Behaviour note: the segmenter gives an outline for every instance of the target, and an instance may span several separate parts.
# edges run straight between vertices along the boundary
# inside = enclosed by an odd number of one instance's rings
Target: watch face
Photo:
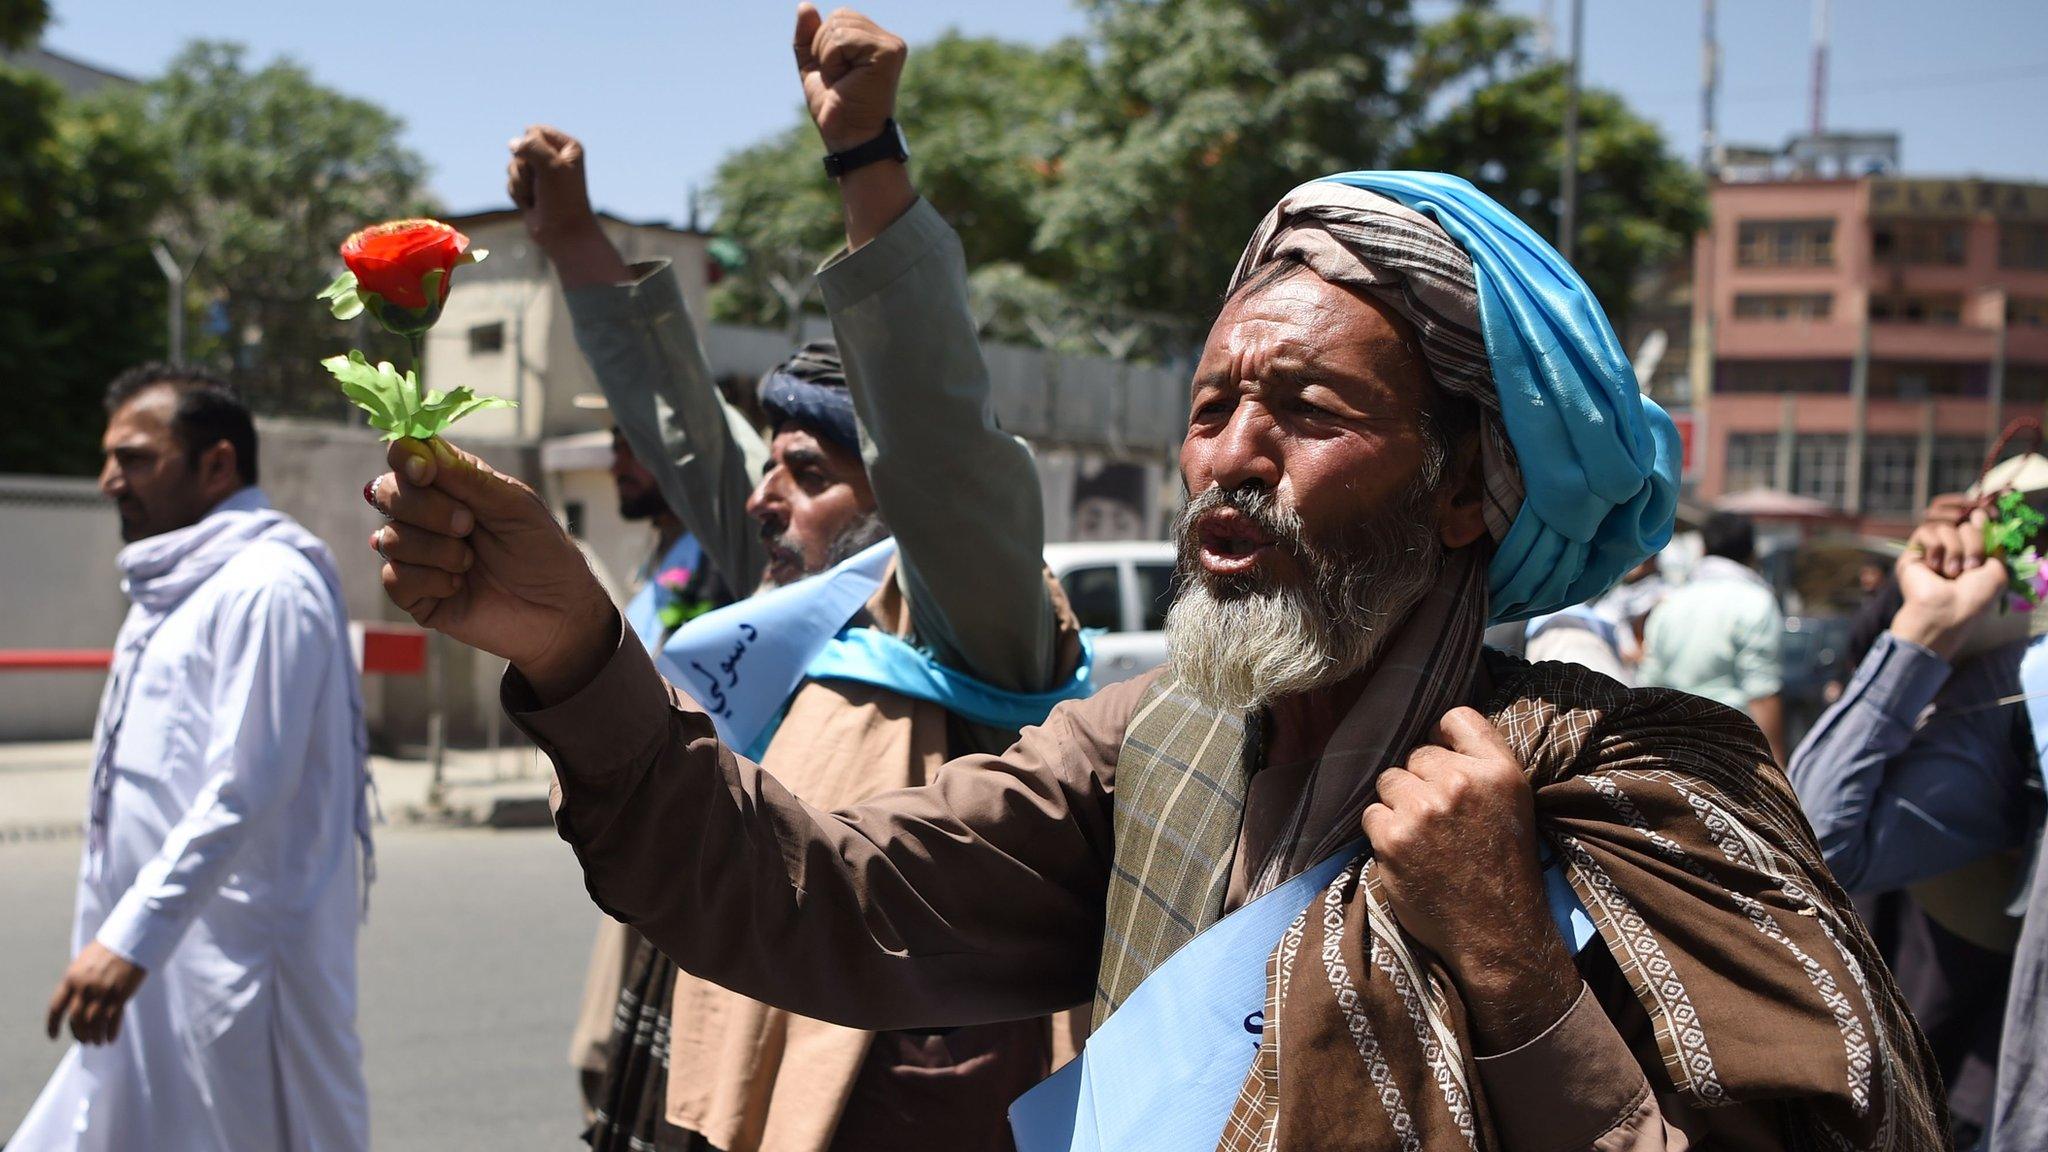
[[[899,159],[908,160],[910,153],[905,135],[900,124],[891,119],[890,125],[894,135]]]

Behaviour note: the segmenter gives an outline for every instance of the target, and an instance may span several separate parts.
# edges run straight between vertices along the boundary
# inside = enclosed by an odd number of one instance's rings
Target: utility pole
[[[1696,245],[1693,282],[1694,308],[1688,371],[1694,438],[1700,458],[1694,461],[1695,469],[1704,468],[1704,458],[1712,443],[1709,433],[1709,408],[1715,361],[1714,288],[1715,242],[1712,197],[1717,165],[1716,96],[1718,77],[1718,45],[1716,35],[1715,0],[1703,0],[1702,51],[1702,122],[1699,168],[1708,197],[1709,213],[1706,229]]]
[[[1560,179],[1560,215],[1558,235],[1558,249],[1566,262],[1571,263],[1574,257],[1577,204],[1577,172],[1579,153],[1579,96],[1584,24],[1583,0],[1572,0],[1571,10],[1572,30],[1564,130],[1564,156]]]
[[[1716,123],[1716,100],[1718,80],[1718,43],[1716,35],[1715,0],[1703,0],[1702,83],[1702,128],[1699,166],[1703,176],[1711,179],[1715,172],[1718,143]]]
[[[1811,71],[1810,110],[1810,135],[1817,143],[1825,130],[1825,102],[1829,31],[1829,0],[1815,0],[1813,12],[1813,41]]]
[[[185,292],[190,273],[195,266],[203,249],[194,253],[190,262],[181,267],[167,246],[160,240],[153,239],[150,246],[151,252],[167,282],[168,290],[167,321],[167,349],[169,361],[173,364],[183,364],[185,360]]]

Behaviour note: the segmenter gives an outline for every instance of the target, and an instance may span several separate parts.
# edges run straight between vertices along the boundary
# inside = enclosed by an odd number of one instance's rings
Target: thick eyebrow
[[[1347,381],[1315,361],[1291,356],[1279,358],[1267,365],[1261,374],[1287,386],[1299,388],[1317,384],[1335,388],[1342,386]],[[1224,367],[1196,375],[1191,384],[1191,392],[1212,387],[1227,387],[1232,383],[1231,372]]]
[[[779,464],[793,469],[803,467],[813,468],[823,472],[830,472],[829,459],[816,449],[804,448],[794,448],[783,452],[766,462],[763,469],[764,475],[772,471]]]

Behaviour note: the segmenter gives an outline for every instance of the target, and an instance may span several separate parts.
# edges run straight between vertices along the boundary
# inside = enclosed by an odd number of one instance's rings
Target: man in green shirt
[[[1782,650],[1785,622],[1773,588],[1753,567],[1756,538],[1752,521],[1737,513],[1716,513],[1702,528],[1706,554],[1690,580],[1665,598],[1647,620],[1641,681],[1643,685],[1677,688],[1747,712],[1766,736],[1774,756],[1782,765],[1786,756],[1782,701]]]

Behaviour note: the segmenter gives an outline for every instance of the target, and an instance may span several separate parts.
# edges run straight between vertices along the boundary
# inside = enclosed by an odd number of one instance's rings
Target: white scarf
[[[271,505],[259,488],[248,486],[225,499],[197,523],[126,545],[117,558],[124,592],[135,606],[122,625],[95,732],[95,755],[88,837],[88,857],[94,878],[104,879],[113,779],[112,763],[136,670],[150,640],[171,613],[233,557],[260,540],[275,540],[301,552],[319,573],[335,606],[336,642],[344,652],[351,647],[337,564],[325,543]],[[357,763],[363,786],[359,792],[356,831],[363,850],[365,893],[375,874],[368,797],[373,786],[367,765],[367,742],[359,684],[352,675],[346,681]]]

